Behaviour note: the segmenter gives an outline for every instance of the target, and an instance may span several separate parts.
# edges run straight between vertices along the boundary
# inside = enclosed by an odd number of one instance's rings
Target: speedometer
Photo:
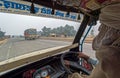
[[[48,71],[47,70],[43,70],[41,73],[41,77],[47,77],[48,75]]]
[[[40,74],[36,74],[38,75],[35,75],[35,78],[41,78]]]

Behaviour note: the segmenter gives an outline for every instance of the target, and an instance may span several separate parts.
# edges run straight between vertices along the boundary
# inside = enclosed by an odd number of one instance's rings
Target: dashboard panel
[[[53,61],[43,66],[35,69],[31,69],[23,73],[23,78],[59,78],[60,77],[61,78],[61,76],[65,74],[65,71],[64,68],[62,67],[60,62],[58,62],[60,60]],[[31,73],[32,70],[34,70],[34,72]],[[29,77],[28,76],[29,75]],[[63,78],[63,77],[62,78]]]
[[[45,66],[36,70],[33,75],[33,78],[47,78],[45,77],[50,78],[53,76],[51,75],[54,75],[56,71],[49,65]]]
[[[33,78],[57,78],[61,76],[61,75],[65,73],[65,71],[63,71],[58,68],[57,69],[52,67],[53,66],[47,65],[41,68],[36,70],[33,74]]]
[[[11,72],[5,74],[0,77],[5,78],[67,78],[68,76],[68,74],[63,66],[61,62],[61,58],[60,60],[61,55],[57,55],[57,56],[50,57],[45,59],[43,59],[39,61],[37,61],[33,63],[26,65],[15,70]],[[71,56],[67,56],[66,55],[65,60],[70,60],[74,62],[73,64],[72,62],[73,67],[69,66],[67,68],[71,70],[73,71],[71,72],[80,72],[80,71],[86,74],[85,72],[91,73],[89,72],[91,72],[93,68],[92,69],[90,64],[89,66],[86,61],[83,59],[79,60],[75,59]],[[89,75],[88,73],[87,75]],[[79,69],[81,70],[78,70]]]

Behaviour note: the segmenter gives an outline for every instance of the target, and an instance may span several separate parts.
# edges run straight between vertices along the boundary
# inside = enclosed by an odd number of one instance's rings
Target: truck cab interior
[[[31,4],[30,13],[32,14],[36,14],[36,12],[34,8],[34,4],[41,5],[47,7],[52,8],[52,13],[50,14],[54,14],[54,10],[59,10],[64,11],[68,13],[73,12],[84,15],[83,16],[83,19],[80,25],[76,35],[71,45],[66,47],[62,47],[62,50],[58,48],[57,50],[52,50],[47,53],[39,55],[36,54],[36,55],[20,60],[13,61],[13,62],[1,65],[2,66],[8,66],[8,68],[6,68],[6,70],[9,69],[11,70],[1,75],[1,78],[67,78],[68,76],[69,75],[75,72],[77,72],[81,74],[82,75],[90,75],[90,74],[94,67],[93,66],[93,65],[83,58],[78,58],[78,53],[81,52],[82,52],[83,46],[82,47],[85,38],[89,31],[89,30],[92,26],[96,25],[100,11],[100,9],[94,10],[89,10],[81,7],[81,6],[79,3],[75,5],[74,4],[74,3],[69,4],[69,3],[67,4],[66,0],[20,0],[23,1],[30,2]],[[88,26],[89,28],[87,33],[85,33],[85,31]],[[77,0],[75,1],[83,1],[84,3],[84,0]],[[84,37],[84,38],[82,38],[84,33],[86,34]],[[77,20],[78,20],[81,18],[79,17]],[[69,65],[66,64],[69,63]],[[16,66],[13,65],[16,64]],[[73,0],[69,0],[71,1]],[[83,43],[80,43],[81,42]]]

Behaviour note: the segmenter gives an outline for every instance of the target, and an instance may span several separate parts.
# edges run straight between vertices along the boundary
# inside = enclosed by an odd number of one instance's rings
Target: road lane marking
[[[10,51],[12,47],[12,43],[11,43],[8,48],[7,54],[7,58],[5,59],[9,59]]]
[[[0,48],[4,46],[7,42],[9,40],[5,39],[7,40],[4,40],[2,44],[1,43]]]

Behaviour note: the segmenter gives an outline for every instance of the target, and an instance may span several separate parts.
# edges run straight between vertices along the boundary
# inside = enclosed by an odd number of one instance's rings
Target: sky
[[[30,16],[22,15],[12,14],[4,13],[0,13],[0,19],[1,17],[0,22],[0,27],[2,31],[6,32],[6,34],[15,35],[22,35],[25,29],[30,28],[36,28],[38,32],[39,31],[45,26],[47,27],[54,28],[60,26],[65,26],[67,24],[73,26],[77,29],[80,25],[80,23],[74,22],[63,20],[51,18],[40,17]]]
[[[51,18],[40,17],[30,16],[22,15],[12,14],[4,13],[0,13],[0,27],[2,31],[6,32],[6,35],[23,35],[25,29],[32,28],[36,28],[38,32],[39,31],[45,26],[48,27],[53,28],[61,26],[65,26],[67,24],[71,26],[74,26],[76,30],[77,30],[80,25],[80,23],[76,22],[69,21],[57,19]],[[95,30],[96,33],[97,31],[97,29],[99,24],[94,28]]]

